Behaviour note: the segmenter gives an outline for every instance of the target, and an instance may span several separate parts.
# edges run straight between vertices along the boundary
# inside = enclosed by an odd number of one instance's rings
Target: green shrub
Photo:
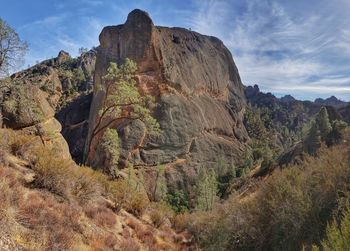
[[[188,211],[189,209],[189,200],[187,194],[185,194],[182,190],[178,190],[173,193],[171,193],[167,194],[166,199],[166,201],[172,209],[173,210],[177,213],[183,213]]]
[[[350,215],[348,211],[347,211],[343,217],[339,225],[338,222],[334,220],[332,223],[327,226],[326,232],[326,236],[325,240],[322,241],[322,246],[324,251],[340,251],[349,250],[350,246]]]

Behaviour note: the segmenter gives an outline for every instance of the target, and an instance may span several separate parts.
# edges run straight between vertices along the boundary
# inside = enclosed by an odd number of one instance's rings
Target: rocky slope
[[[43,134],[42,140],[54,145],[61,150],[62,154],[68,158],[72,155],[78,162],[82,153],[87,132],[87,122],[91,100],[91,96],[89,93],[92,89],[96,55],[95,50],[84,53],[77,58],[72,58],[68,53],[61,51],[56,58],[49,59],[20,72],[13,74],[10,79],[1,81],[2,86],[0,98],[1,108],[0,124],[6,127],[17,129],[23,129],[35,134]]]
[[[145,137],[144,127],[140,121],[124,124],[118,124],[112,125],[118,129],[121,140],[121,155],[120,162],[125,165],[128,161],[137,166],[151,167],[160,164],[166,164],[169,184],[179,184],[190,180],[194,177],[196,168],[213,165],[220,155],[227,161],[237,160],[244,149],[248,137],[242,122],[245,105],[245,99],[242,84],[236,67],[229,51],[220,40],[214,37],[206,36],[181,28],[156,27],[147,13],[140,10],[134,10],[129,14],[125,24],[105,27],[99,36],[100,44],[97,55],[95,75],[95,86],[89,121],[90,130],[94,125],[102,102],[105,97],[104,91],[95,87],[103,85],[102,79],[110,62],[122,63],[125,58],[130,58],[138,63],[137,81],[141,92],[153,95],[157,99],[158,106],[154,112],[155,116],[160,123],[163,134],[157,138]],[[104,160],[92,152],[89,158],[89,162],[98,167]]]
[[[54,251],[69,250],[109,250],[113,251],[136,250],[198,250],[193,241],[193,237],[186,232],[175,232],[170,221],[176,220],[174,215],[165,207],[160,204],[150,203],[145,195],[129,184],[112,181],[102,174],[89,168],[77,166],[71,159],[64,159],[56,149],[37,144],[39,136],[28,135],[21,130],[13,130],[0,128],[0,250],[50,250]]]

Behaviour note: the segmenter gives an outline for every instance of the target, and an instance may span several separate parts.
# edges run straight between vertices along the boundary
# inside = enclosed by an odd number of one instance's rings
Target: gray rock
[[[95,86],[89,121],[89,128],[91,132],[98,116],[98,112],[105,97],[104,91],[95,87],[103,86],[102,80],[110,61],[122,63],[127,57],[135,61],[138,65],[137,79],[140,89],[154,96],[159,104],[154,111],[154,115],[160,123],[163,133],[160,137],[145,136],[143,126],[133,124],[125,125],[125,122],[113,125],[118,130],[122,140],[121,163],[125,165],[129,162],[141,167],[151,167],[158,164],[166,164],[169,184],[183,184],[184,179],[191,180],[197,169],[211,165],[220,157],[224,157],[227,161],[238,160],[240,155],[245,148],[248,137],[242,122],[242,118],[246,103],[243,88],[238,71],[229,51],[219,39],[180,28],[168,28],[155,26],[147,13],[140,10],[134,10],[128,16],[126,23],[122,25],[105,27],[100,34],[100,46],[98,50],[95,73]],[[100,166],[95,160],[99,158],[93,150],[89,158],[90,162]],[[98,136],[93,144],[93,148],[98,145]]]

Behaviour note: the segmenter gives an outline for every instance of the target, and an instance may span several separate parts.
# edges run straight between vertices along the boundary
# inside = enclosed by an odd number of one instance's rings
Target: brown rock
[[[137,78],[140,89],[145,93],[149,93],[155,96],[159,105],[154,114],[160,124],[164,134],[158,138],[145,137],[141,145],[139,139],[136,135],[140,135],[140,128],[122,124],[113,125],[118,129],[122,144],[121,164],[129,162],[141,166],[152,166],[158,164],[168,164],[168,176],[173,182],[176,178],[181,181],[188,175],[193,176],[193,170],[199,167],[213,165],[220,155],[228,161],[239,158],[240,154],[245,148],[245,141],[249,138],[242,123],[242,116],[245,106],[245,99],[239,74],[229,51],[219,39],[180,28],[155,27],[147,12],[135,10],[128,15],[127,22],[123,25],[105,27],[100,34],[100,45],[97,56],[95,75],[95,87],[89,122],[89,129],[93,128],[102,102],[105,97],[105,92],[96,86],[103,86],[102,77],[106,72],[110,61],[122,63],[127,57],[137,62],[138,66]],[[99,166],[95,160],[99,158],[92,153],[89,160]],[[134,139],[130,139],[129,135],[135,135]],[[96,148],[97,140],[92,144]],[[126,135],[125,128],[129,128]]]
[[[71,59],[71,57],[69,53],[62,50],[61,50],[58,55],[57,60],[58,63],[61,64],[66,61],[70,59]]]

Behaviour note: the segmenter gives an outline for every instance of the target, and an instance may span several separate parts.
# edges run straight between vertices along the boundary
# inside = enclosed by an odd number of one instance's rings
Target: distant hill
[[[334,96],[332,96],[326,99],[319,98],[315,99],[314,103],[325,106],[337,106],[335,107],[343,106],[347,104],[347,102],[340,100]]]
[[[289,102],[297,100],[293,97],[294,96],[289,95],[286,95],[284,96],[279,99],[283,102]]]

